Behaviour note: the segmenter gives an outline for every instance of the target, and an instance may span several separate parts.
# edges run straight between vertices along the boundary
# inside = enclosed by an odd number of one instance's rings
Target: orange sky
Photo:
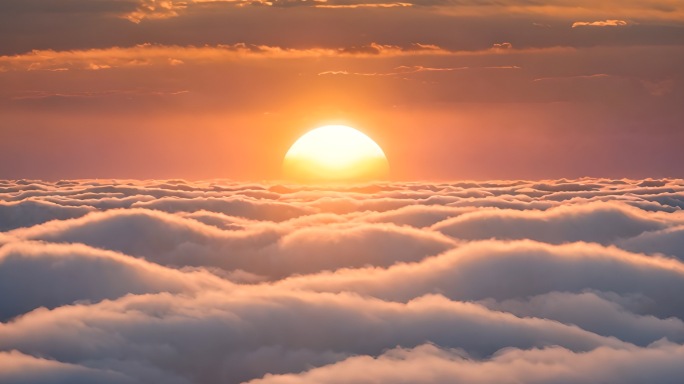
[[[683,176],[684,112],[684,7],[680,1],[607,1],[557,0],[542,6],[521,0],[494,2],[427,0],[400,2],[349,0],[250,2],[233,1],[75,0],[4,0],[0,10],[0,178],[81,178],[85,177],[278,179],[283,155],[298,136],[315,127],[331,123],[355,126],[376,140],[388,156],[395,179],[524,178],[596,176],[625,177]]]

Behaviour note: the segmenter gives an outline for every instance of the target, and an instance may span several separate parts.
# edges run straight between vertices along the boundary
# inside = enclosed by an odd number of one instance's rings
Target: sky
[[[157,384],[530,383],[680,384],[684,375],[684,81],[684,3],[680,0],[490,0],[0,0],[0,384]],[[291,157],[293,175],[283,174],[283,159],[294,142],[311,130],[328,124],[356,127],[381,147],[391,168],[388,179],[361,182],[343,171],[384,171],[386,165],[371,141],[361,148],[358,134],[321,136],[333,149],[304,145]],[[312,169],[335,184],[301,177]]]
[[[684,128],[684,4],[679,0],[621,1],[561,0],[542,2],[519,0],[484,1],[464,0],[366,1],[358,0],[248,1],[163,0],[2,0],[0,10],[0,178],[66,179],[71,178],[226,178],[236,180],[276,180],[281,178],[281,162],[288,149],[303,133],[325,124],[344,124],[360,129],[384,148],[395,180],[525,179],[593,177],[684,177]]]
[[[0,181],[0,382],[11,384],[215,384],[373,383],[564,384],[681,384],[684,370],[684,179],[568,179],[543,181],[431,182],[397,182],[321,190],[316,187],[229,181],[131,180]]]

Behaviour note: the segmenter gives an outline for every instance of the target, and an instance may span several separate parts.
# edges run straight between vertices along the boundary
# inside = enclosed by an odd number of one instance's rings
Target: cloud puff
[[[485,210],[469,213],[435,224],[432,228],[454,237],[471,240],[492,238],[505,239],[530,239],[553,243],[580,241],[594,242],[609,244],[619,239],[633,237],[647,231],[665,228],[667,223],[654,214],[649,214],[629,206],[609,203],[595,203],[586,205],[559,207],[545,211],[493,210]]]
[[[333,270],[343,267],[360,267],[368,265],[387,266],[400,262],[416,261],[442,252],[455,246],[455,242],[439,234],[391,225],[337,225],[299,230],[284,237],[278,244],[271,257],[278,264],[273,268],[283,274],[319,272],[321,270]]]
[[[551,319],[568,324],[574,324],[582,328],[604,336],[613,336],[629,342],[644,346],[663,338],[680,343],[684,341],[684,323],[681,319],[673,317],[663,319],[652,315],[639,315],[645,310],[639,307],[644,305],[643,301],[639,303],[639,298],[626,296],[622,297],[614,293],[584,291],[580,293],[558,292],[552,292],[528,298],[511,299],[500,302],[489,299],[479,302],[491,309],[505,311],[521,317],[525,316]]]
[[[117,364],[130,361],[202,383],[231,382],[259,377],[268,372],[298,372],[312,365],[323,365],[353,354],[377,354],[396,345],[416,346],[428,341],[447,347],[460,347],[475,356],[485,357],[507,346],[524,348],[561,345],[574,351],[586,351],[602,346],[625,347],[625,343],[553,321],[530,318],[522,319],[506,313],[494,312],[476,304],[456,302],[437,296],[428,296],[403,304],[345,294],[292,292],[256,287],[237,291],[204,291],[194,296],[176,296],[167,294],[132,296],[87,306],[78,305],[47,311],[35,311],[0,327],[0,348],[50,357],[59,361],[117,370]],[[259,364],[247,364],[252,358]]]
[[[64,243],[81,243],[144,258],[153,262],[169,266],[217,267],[228,271],[239,269],[248,272],[269,277],[281,277],[296,273],[306,273],[337,269],[341,267],[360,267],[366,265],[386,266],[403,261],[416,261],[442,252],[454,246],[456,242],[442,234],[388,224],[327,225],[323,223],[316,226],[309,222],[309,228],[301,228],[303,221],[297,220],[277,225],[273,223],[254,223],[245,229],[235,230],[224,230],[170,214],[137,208],[94,213],[78,219],[50,222],[30,228],[16,230],[10,233],[16,238]]]
[[[131,384],[140,382],[122,373],[107,370],[100,370],[73,364],[62,363],[57,361],[40,358],[14,351],[0,353],[0,381],[10,383],[25,384],[32,383],[62,383],[85,384],[91,383],[114,384]],[[173,380],[166,382],[181,383]]]
[[[227,284],[214,276],[201,272],[192,272],[184,273],[113,252],[94,249],[80,244],[64,245],[25,242],[21,243],[10,243],[0,247],[0,287],[3,292],[12,293],[0,300],[0,322],[39,307],[53,308],[79,301],[88,301],[95,302],[105,299],[111,299],[130,294],[139,294],[163,292],[190,292]]]
[[[145,19],[163,19],[178,16],[178,12],[186,8],[188,3],[174,0],[138,0],[138,6],[134,11],[124,14],[123,17],[132,22],[137,24],[138,23]]]
[[[391,300],[407,300],[429,293],[440,293],[457,300],[477,300],[491,298],[497,300],[521,298],[555,291],[578,292],[588,289],[630,295],[642,295],[648,298],[651,313],[660,316],[684,316],[684,300],[676,292],[684,288],[684,265],[679,261],[631,253],[612,247],[606,248],[595,244],[578,243],[556,246],[528,241],[509,242],[485,241],[468,244],[438,256],[415,263],[399,264],[386,269],[368,268],[361,270],[339,270],[334,273],[328,273],[284,280],[281,284],[285,287],[293,287],[332,292],[351,291]]]
[[[206,198],[184,199],[173,197],[167,197],[151,201],[137,202],[131,206],[152,209],[173,213],[178,212],[192,212],[200,210],[223,213],[228,215],[248,218],[259,220],[282,221],[315,212],[305,207],[299,207],[294,204],[287,204],[275,201],[268,201],[240,198],[223,199],[210,197]]]
[[[16,230],[11,233],[18,238],[65,243],[81,243],[96,247],[117,251],[134,256],[143,257],[158,264],[177,266],[216,266],[228,269],[244,267],[249,261],[253,266],[264,260],[252,260],[246,255],[277,241],[282,230],[272,225],[263,224],[245,231],[227,231],[192,220],[166,213],[138,208],[139,209],[115,210],[94,213],[74,220],[54,221],[30,228]],[[247,250],[240,254],[243,249]]]
[[[504,43],[496,43],[491,46],[495,49],[502,49],[500,50],[512,49],[513,47],[511,43],[507,42],[502,42]]]
[[[610,20],[599,21],[587,22],[579,21],[572,23],[572,28],[580,27],[585,26],[604,27],[608,27],[625,26],[629,23],[623,20],[612,19],[608,19]]]
[[[623,248],[637,252],[648,253],[650,254],[657,253],[673,256],[684,261],[684,226],[677,226],[669,228],[655,231],[646,232],[635,237],[626,239],[617,243]]]
[[[466,208],[452,207],[440,205],[425,205],[420,204],[416,205],[409,205],[396,209],[384,212],[372,213],[362,216],[359,220],[367,222],[379,222],[392,223],[398,225],[406,225],[418,228],[423,228],[428,227],[452,217],[456,217],[464,213],[472,211],[474,208]]]
[[[251,384],[330,383],[373,383],[378,382],[411,383],[417,382],[426,383],[462,382],[473,383],[587,383],[641,383],[652,380],[661,383],[677,383],[684,371],[680,362],[684,355],[684,346],[664,342],[647,348],[616,349],[603,347],[587,353],[577,353],[558,347],[525,351],[510,349],[503,351],[490,360],[473,360],[461,351],[440,349],[430,344],[410,349],[393,349],[378,357],[366,356],[352,357],[344,361],[298,374],[280,375],[269,375],[262,379],[250,381]]]
[[[24,200],[19,202],[4,202],[0,201],[0,231],[5,231],[17,228],[26,227],[57,219],[60,220],[78,217],[92,211],[92,207],[82,206],[78,207],[70,206],[66,206],[47,201],[28,200]]]

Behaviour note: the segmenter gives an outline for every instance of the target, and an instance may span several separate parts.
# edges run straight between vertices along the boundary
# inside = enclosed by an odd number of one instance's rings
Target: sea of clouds
[[[212,181],[154,180],[0,181],[0,383],[8,383],[356,383],[682,383],[684,365],[684,180],[583,180],[460,182],[399,182],[340,188]]]

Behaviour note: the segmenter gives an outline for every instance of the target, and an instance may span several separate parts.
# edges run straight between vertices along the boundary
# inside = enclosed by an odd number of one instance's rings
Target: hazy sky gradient
[[[339,123],[357,127],[376,140],[388,156],[395,179],[528,178],[596,176],[619,177],[684,176],[684,126],[684,4],[680,1],[608,1],[560,0],[541,3],[519,0],[489,2],[460,0],[374,1],[351,0],[287,1],[7,0],[0,2],[0,178],[159,177],[258,179],[279,179],[281,161],[288,148],[303,132],[324,124]]]

